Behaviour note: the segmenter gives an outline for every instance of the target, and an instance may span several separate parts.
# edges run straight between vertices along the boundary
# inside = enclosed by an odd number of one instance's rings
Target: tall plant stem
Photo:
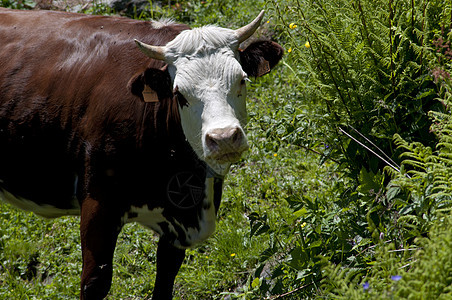
[[[395,95],[395,84],[396,86],[395,79],[395,72],[394,59],[393,54],[394,56],[393,47],[394,40],[393,33],[394,33],[393,28],[393,22],[394,14],[392,4],[392,0],[389,0],[388,4],[389,8],[389,39],[390,43],[389,47],[390,53],[389,52],[390,58],[390,67],[391,69],[390,76],[393,94]]]
[[[363,27],[363,34],[364,38],[368,45],[369,49],[373,49],[373,45],[371,40],[370,38],[369,31],[365,15],[362,8],[360,0],[357,0],[358,8],[359,13],[361,22]],[[378,60],[377,59],[372,51],[369,51],[369,54],[377,70],[379,70],[378,66],[379,66]],[[376,73],[378,77],[379,82],[383,82],[381,75],[381,73],[377,71]]]

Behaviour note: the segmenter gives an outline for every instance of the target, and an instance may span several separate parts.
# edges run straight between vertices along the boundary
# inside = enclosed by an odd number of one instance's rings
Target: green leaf
[[[303,207],[303,208],[298,210],[293,213],[296,218],[299,218],[306,215],[307,213],[307,209]]]
[[[260,281],[259,277],[257,277],[252,281],[251,286],[253,289],[258,288],[260,285]]]

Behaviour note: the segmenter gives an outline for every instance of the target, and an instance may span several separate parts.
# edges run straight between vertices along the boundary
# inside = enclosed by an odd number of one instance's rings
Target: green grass
[[[0,232],[0,299],[41,299],[51,297],[62,299],[67,298],[72,299],[79,294],[79,276],[81,269],[81,255],[79,243],[78,223],[76,219],[67,217],[60,219],[56,222],[45,220],[35,216],[31,213],[16,210],[8,205],[2,204],[0,213],[2,222]]]

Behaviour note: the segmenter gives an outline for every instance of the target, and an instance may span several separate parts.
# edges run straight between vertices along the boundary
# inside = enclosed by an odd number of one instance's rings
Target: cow
[[[65,215],[80,215],[82,266],[80,299],[103,299],[111,287],[113,255],[118,235],[123,225],[130,222],[137,222],[160,234],[157,249],[157,272],[152,299],[171,299],[174,281],[185,255],[185,249],[203,242],[214,232],[216,215],[220,203],[224,178],[230,167],[249,148],[244,129],[247,119],[245,100],[247,78],[266,75],[282,58],[283,48],[271,40],[255,41],[243,50],[238,47],[255,32],[263,18],[264,10],[249,24],[235,30],[211,26],[194,28],[168,21],[138,21],[120,17],[94,16],[64,12],[11,10],[2,8],[0,12],[0,196],[7,202],[46,218],[53,218]]]

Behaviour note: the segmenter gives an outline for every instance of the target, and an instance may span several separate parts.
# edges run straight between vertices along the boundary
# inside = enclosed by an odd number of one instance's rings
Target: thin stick
[[[314,153],[324,157],[327,159],[332,161],[339,165],[341,164],[340,162],[334,159],[319,152],[313,149],[303,145],[294,145],[297,146],[301,148],[303,148]]]
[[[401,172],[400,169],[393,165],[389,162],[374,151],[368,147],[351,135],[339,127],[339,131],[343,133],[360,145],[369,151],[380,159],[387,164],[387,165],[395,170],[400,173]],[[404,174],[409,178],[411,178],[408,174]]]
[[[385,156],[389,161],[400,169],[400,166],[399,166],[383,151],[370,140],[367,137],[360,133],[360,132],[350,125],[347,125],[351,128],[357,133],[374,147],[379,150],[379,152]]]
[[[307,287],[313,284],[313,282],[310,283],[305,285],[297,288],[291,291],[287,292],[283,294],[272,296],[264,299],[271,300],[279,299],[292,294],[297,292],[302,289]]]

